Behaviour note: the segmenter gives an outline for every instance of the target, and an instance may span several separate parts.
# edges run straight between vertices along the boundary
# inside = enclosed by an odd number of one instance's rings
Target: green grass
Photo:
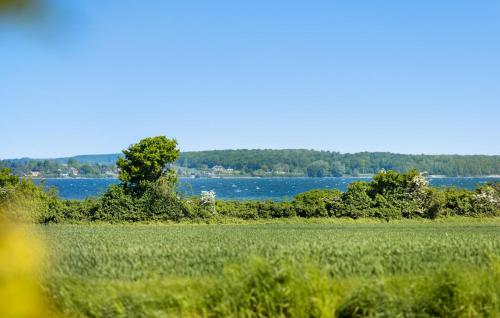
[[[47,291],[59,310],[67,314],[94,317],[117,316],[129,317],[170,316],[284,316],[289,317],[306,316],[319,317],[342,316],[394,316],[493,317],[500,313],[500,222],[496,219],[454,219],[440,222],[402,221],[387,223],[371,221],[356,222],[346,221],[300,224],[292,220],[269,224],[211,225],[167,225],[159,224],[127,225],[53,225],[40,227],[45,241],[50,262],[45,275]]]

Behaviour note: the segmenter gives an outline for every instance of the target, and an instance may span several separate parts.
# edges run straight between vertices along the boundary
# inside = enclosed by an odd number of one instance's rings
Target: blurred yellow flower
[[[49,315],[48,307],[41,292],[39,280],[39,271],[41,264],[41,256],[42,247],[39,241],[27,235],[22,226],[10,223],[0,223],[0,317],[10,318],[33,317],[47,317],[53,315]]]

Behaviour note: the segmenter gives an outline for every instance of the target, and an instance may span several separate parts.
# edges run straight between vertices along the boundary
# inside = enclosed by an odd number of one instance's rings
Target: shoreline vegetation
[[[86,223],[99,222],[122,223],[148,222],[207,223],[215,224],[234,223],[243,223],[254,220],[269,221],[279,219],[288,220],[331,219],[335,220],[358,219],[391,221],[402,219],[437,219],[451,217],[500,217],[500,182],[479,185],[475,190],[449,187],[433,187],[416,171],[401,173],[393,171],[382,171],[369,180],[361,180],[350,183],[345,192],[335,189],[310,190],[283,201],[261,200],[219,200],[213,191],[202,191],[201,196],[185,196],[176,190],[176,182],[159,179],[152,183],[141,184],[142,189],[130,189],[123,182],[109,187],[104,193],[96,197],[82,200],[69,200],[60,198],[55,188],[46,189],[43,184],[37,185],[30,179],[20,178],[11,174],[8,169],[4,168],[0,174],[0,204],[10,217],[23,221],[32,221],[36,223]]]
[[[213,177],[196,177],[202,179],[214,179],[212,178],[221,179],[259,179],[268,178],[277,179],[282,178],[313,179],[319,177],[297,176],[270,176],[266,177],[258,176],[217,176]],[[488,175],[466,176],[456,176],[434,175],[426,175],[425,178],[428,179],[453,178],[464,178],[462,179],[471,178],[475,178],[496,179],[500,178],[500,175]],[[36,180],[41,180],[52,179],[56,180],[79,179],[115,179],[119,180],[117,176],[109,177],[93,177],[77,176],[75,177],[30,177],[31,179]],[[331,178],[333,179],[338,178],[361,179],[368,179],[373,178],[374,174],[368,174],[370,175],[356,176],[351,176],[347,175],[338,177],[329,176],[320,178],[327,179]],[[183,177],[178,177],[181,179],[191,179],[194,177],[185,176]]]

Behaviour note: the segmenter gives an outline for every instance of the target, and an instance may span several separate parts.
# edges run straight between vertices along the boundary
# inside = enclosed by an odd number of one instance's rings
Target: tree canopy
[[[124,157],[118,159],[117,164],[119,171],[119,178],[127,188],[139,191],[145,187],[147,183],[154,183],[167,173],[167,165],[176,161],[179,156],[179,152],[176,139],[169,139],[164,136],[144,138],[137,143],[132,145],[127,149],[123,150]]]

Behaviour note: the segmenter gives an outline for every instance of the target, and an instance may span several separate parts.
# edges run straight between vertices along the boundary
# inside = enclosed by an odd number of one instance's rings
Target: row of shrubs
[[[405,174],[390,171],[377,174],[371,182],[360,181],[351,183],[345,192],[337,190],[312,190],[295,196],[292,201],[279,202],[265,201],[216,201],[216,212],[221,215],[248,219],[290,217],[348,217],[353,218],[370,217],[390,219],[399,218],[413,218],[417,217],[432,218],[447,216],[500,216],[500,183],[483,185],[472,191],[460,188],[439,188],[429,187],[423,178],[415,170]]]
[[[54,223],[84,221],[126,222],[145,221],[179,221],[183,219],[208,219],[216,217],[229,217],[245,219],[303,217],[348,217],[352,218],[369,217],[390,219],[423,217],[428,218],[457,215],[464,216],[500,216],[500,183],[482,185],[474,191],[455,188],[437,188],[429,187],[427,181],[416,171],[401,173],[393,171],[383,171],[374,176],[371,182],[359,181],[351,183],[345,192],[337,190],[313,190],[296,195],[291,201],[276,202],[270,201],[233,201],[215,200],[214,193],[203,193],[201,197],[185,197],[176,192],[171,183],[160,180],[147,184],[140,193],[128,191],[126,185],[114,185],[98,198],[92,198],[81,201],[60,199],[54,189],[47,191],[30,180],[12,176],[8,170],[2,169],[0,173],[0,209],[4,210],[3,214],[11,214],[18,218],[30,219],[38,223]]]

